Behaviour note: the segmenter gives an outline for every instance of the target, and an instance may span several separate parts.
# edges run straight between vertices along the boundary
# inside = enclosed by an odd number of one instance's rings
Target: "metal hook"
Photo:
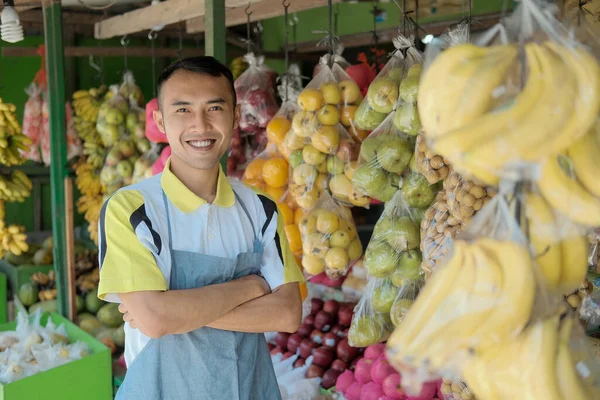
[[[94,62],[94,57],[95,56],[91,55],[89,57],[89,66],[95,70],[99,73],[102,73],[102,69],[101,66],[100,66]]]
[[[127,36],[128,35],[124,35],[121,39],[120,43],[121,43],[122,46],[127,46],[130,42]]]
[[[284,8],[288,8],[290,5],[290,4],[289,0],[283,0],[282,3],[282,4]]]
[[[249,17],[252,13],[252,11],[250,11],[251,3],[250,1],[245,9],[245,14]]]
[[[150,30],[150,32],[148,34],[148,39],[152,41],[157,39],[158,33],[156,31],[152,30]]]

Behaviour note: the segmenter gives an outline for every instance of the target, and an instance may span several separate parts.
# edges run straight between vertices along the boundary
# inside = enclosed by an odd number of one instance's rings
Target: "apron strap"
[[[239,203],[244,211],[251,224],[254,234],[254,239],[255,241],[258,240],[257,234],[256,232],[256,228],[252,219],[244,203],[235,191],[234,190],[234,194],[236,199]]]
[[[168,236],[169,248],[171,251],[172,247],[172,234],[170,216],[169,207],[169,203],[167,199],[167,197],[163,189],[162,191],[162,195],[165,208],[166,212],[168,231]]]

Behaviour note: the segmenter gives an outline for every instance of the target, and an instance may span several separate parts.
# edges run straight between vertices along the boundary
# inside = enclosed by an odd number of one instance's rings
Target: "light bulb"
[[[5,41],[11,43],[15,43],[23,40],[24,38],[23,28],[20,24],[18,14],[14,8],[10,6],[5,6],[2,11],[0,15],[0,19],[1,23],[0,28],[0,37]]]
[[[434,37],[435,39],[434,35],[428,34],[422,40],[423,43],[426,44],[427,44],[433,41]]]

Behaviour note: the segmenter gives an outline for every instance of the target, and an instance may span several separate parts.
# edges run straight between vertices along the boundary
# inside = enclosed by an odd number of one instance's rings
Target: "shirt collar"
[[[172,203],[184,213],[192,212],[201,206],[208,203],[206,200],[196,195],[190,190],[174,175],[170,169],[170,157],[167,161],[161,177],[161,185],[168,199]],[[219,166],[219,171],[216,196],[213,203],[222,207],[232,207],[235,203],[235,195],[228,179],[223,171],[221,166]]]

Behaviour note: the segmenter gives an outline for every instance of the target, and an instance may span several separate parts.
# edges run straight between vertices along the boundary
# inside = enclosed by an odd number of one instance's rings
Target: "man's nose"
[[[194,119],[194,128],[199,131],[201,132],[205,132],[210,130],[211,128],[210,120],[208,116],[205,112],[201,112],[197,113]]]

